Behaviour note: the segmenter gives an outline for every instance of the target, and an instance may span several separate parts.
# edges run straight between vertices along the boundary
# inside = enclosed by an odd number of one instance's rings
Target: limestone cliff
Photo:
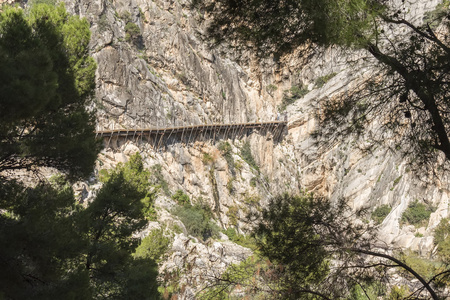
[[[179,189],[190,195],[193,201],[206,201],[214,212],[218,225],[225,227],[235,226],[244,233],[249,225],[245,221],[245,212],[265,204],[272,195],[286,191],[294,193],[300,189],[306,189],[329,196],[333,200],[344,196],[354,208],[369,207],[373,210],[382,204],[388,204],[393,208],[380,227],[380,237],[389,243],[429,253],[432,246],[431,232],[441,218],[448,215],[449,187],[447,177],[442,174],[436,177],[412,172],[401,156],[386,145],[367,156],[357,145],[362,141],[351,135],[329,148],[318,147],[310,134],[316,129],[321,100],[351,89],[358,85],[358,79],[370,73],[370,65],[364,64],[361,56],[351,57],[357,64],[348,64],[349,56],[335,49],[328,50],[325,56],[304,58],[293,55],[278,61],[269,58],[259,62],[243,50],[239,52],[223,47],[211,49],[203,34],[205,30],[202,13],[191,9],[187,0],[65,0],[68,10],[89,19],[92,32],[91,51],[98,64],[96,99],[95,105],[98,112],[98,129],[162,127],[210,123],[232,123],[275,120],[285,91],[294,86],[306,88],[305,95],[286,107],[289,123],[287,131],[280,142],[275,142],[271,133],[254,132],[247,137],[259,170],[243,158],[242,149],[246,140],[229,140],[231,152],[226,156],[219,148],[221,141],[198,141],[190,144],[176,143],[157,149],[148,144],[131,140],[105,149],[102,153],[98,169],[108,168],[137,151],[142,154],[148,167],[157,170],[168,184],[168,194],[161,193],[157,200],[159,220],[151,226],[182,224],[169,212],[175,202],[167,196]],[[203,243],[193,238],[188,238],[185,231],[176,235],[168,262],[163,265],[168,270],[184,269],[183,282],[190,287],[183,292],[186,297],[191,297],[200,283],[201,270],[224,270],[228,264],[249,255],[249,251],[226,241]],[[437,208],[425,229],[399,225],[401,214],[414,199],[422,200]],[[418,15],[433,7],[438,1],[413,1],[410,8]],[[328,78],[321,84],[316,84],[319,78]]]

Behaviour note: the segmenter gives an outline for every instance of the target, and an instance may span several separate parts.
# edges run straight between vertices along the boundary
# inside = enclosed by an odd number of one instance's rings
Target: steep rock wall
[[[67,0],[66,5],[71,12],[85,17],[90,21],[93,34],[91,44],[92,54],[98,62],[96,104],[99,118],[98,129],[153,127],[210,123],[231,123],[275,119],[285,89],[301,85],[306,86],[310,92],[286,108],[289,119],[288,131],[280,143],[275,143],[271,134],[254,133],[248,136],[253,154],[261,172],[251,167],[242,157],[243,141],[231,141],[233,164],[218,149],[220,143],[200,141],[190,144],[175,143],[157,151],[148,144],[130,141],[115,148],[106,148],[101,155],[102,168],[108,168],[137,151],[141,152],[149,169],[158,164],[171,192],[181,188],[195,200],[205,199],[213,209],[218,223],[224,227],[235,226],[244,232],[251,225],[245,222],[245,212],[265,204],[272,195],[285,191],[295,192],[302,188],[334,198],[345,197],[354,209],[368,207],[372,210],[382,204],[392,205],[392,211],[380,226],[380,238],[390,243],[428,253],[432,248],[431,232],[441,218],[448,215],[449,186],[446,175],[417,174],[410,170],[405,160],[386,144],[369,155],[360,150],[361,139],[350,135],[331,147],[319,147],[311,135],[317,127],[317,114],[322,100],[352,89],[358,85],[359,78],[370,75],[371,69],[363,53],[349,54],[332,48],[323,55],[305,59],[294,54],[277,62],[269,58],[258,62],[245,52],[235,52],[225,47],[210,49],[202,34],[204,30],[201,13],[190,9],[188,1],[108,0]],[[425,229],[399,225],[401,215],[411,201],[419,199],[437,207]],[[186,246],[186,234],[176,235],[171,258],[165,267],[169,269],[184,267],[176,258],[189,253],[199,258],[212,249],[197,240],[191,240],[197,252]],[[176,222],[176,218],[170,216],[170,209],[175,203],[163,193],[157,200],[160,222]],[[410,8],[418,16],[435,5],[436,1],[413,1]],[[198,285],[194,279],[201,268],[213,260],[195,265],[186,273],[185,282],[193,286]],[[127,38],[126,22],[137,24],[140,34],[133,38]],[[315,85],[315,79],[333,73],[337,74],[321,87]],[[238,260],[240,250],[228,252],[229,262]],[[230,213],[234,207],[238,208],[237,224],[233,224]],[[259,197],[260,203],[256,206],[248,198]],[[217,271],[224,270],[227,264],[216,264]],[[205,152],[213,159],[205,159]],[[214,249],[222,247],[216,244]]]

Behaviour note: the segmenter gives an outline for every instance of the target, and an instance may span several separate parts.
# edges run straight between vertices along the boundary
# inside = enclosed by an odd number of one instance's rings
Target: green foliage
[[[375,282],[364,283],[361,285],[357,285],[353,286],[347,299],[350,300],[359,300],[374,299],[378,299],[381,297],[385,296],[386,292],[386,286],[380,282],[375,281]]]
[[[208,1],[195,0],[192,5],[196,6],[201,3],[203,8],[214,17],[210,24],[208,31],[211,37],[218,43],[226,39],[245,41],[262,56],[273,53],[278,57],[282,54],[290,51],[308,42],[323,45],[335,44],[356,47],[373,38],[376,16],[383,12],[385,6],[378,2],[367,0],[320,0],[316,1],[306,0],[292,0],[277,2],[266,0],[250,0],[241,6],[230,0]],[[226,24],[235,24],[227,28]]]
[[[110,26],[109,22],[108,22],[106,14],[102,14],[99,19],[98,23],[97,24],[100,32],[105,32]]]
[[[32,7],[36,5],[43,4],[51,6],[55,6],[57,1],[55,0],[31,0],[30,2],[29,0],[29,5]]]
[[[90,37],[89,25],[87,21],[67,14],[62,4],[55,7],[43,4],[37,4],[32,6],[27,17],[20,8],[4,8],[0,16],[0,92],[2,96],[0,103],[0,132],[2,136],[0,146],[0,171],[11,169],[45,166],[54,167],[75,177],[85,177],[91,172],[99,150],[99,143],[94,139],[95,121],[94,114],[87,111],[86,106],[92,95],[95,87],[95,62],[88,54],[88,45]]]
[[[131,23],[132,16],[131,18],[131,13],[128,11],[124,11],[120,16],[120,17],[124,22],[128,24],[130,21]]]
[[[227,185],[226,186],[229,193],[232,194],[234,193],[234,189],[233,182],[235,181],[235,177],[230,178],[227,182]]]
[[[276,198],[271,201],[268,207],[263,210],[262,214],[264,222],[259,223],[255,231],[258,245],[262,254],[270,259],[274,263],[282,265],[285,269],[286,277],[294,281],[300,286],[319,283],[326,277],[329,271],[329,266],[328,262],[330,256],[325,247],[320,244],[321,237],[315,231],[313,224],[319,220],[314,219],[323,213],[315,216],[314,211],[320,208],[321,203],[317,203],[313,196],[309,194],[304,194],[300,196],[292,196],[284,195]]]
[[[300,98],[304,96],[309,92],[307,88],[302,86],[303,85],[296,86],[298,85],[294,85],[288,90],[284,91],[281,105],[279,107],[279,111],[284,111],[288,105],[292,104],[293,103]]]
[[[148,171],[144,170],[142,159],[139,155],[135,153],[126,164],[119,164],[111,173],[94,200],[86,209],[80,213],[80,221],[79,227],[81,232],[85,232],[85,238],[89,241],[86,258],[85,266],[89,273],[96,291],[100,295],[106,292],[122,296],[125,292],[123,284],[130,279],[123,274],[129,272],[128,268],[138,267],[133,262],[132,255],[135,251],[139,243],[139,238],[131,236],[136,232],[143,229],[147,223],[144,211],[152,198],[150,190],[149,175]],[[124,283],[117,279],[124,276]]]
[[[267,93],[268,93],[273,96],[273,93],[279,88],[275,85],[271,84],[267,86],[266,85],[266,89]]]
[[[426,287],[434,299],[440,299],[433,288],[444,287],[447,282],[437,278],[446,277],[449,268],[441,263],[422,259],[411,253],[390,256],[384,252],[379,253],[373,247],[372,241],[375,235],[371,231],[369,226],[362,224],[354,225],[354,216],[361,218],[360,212],[355,213],[345,204],[344,200],[331,204],[326,199],[317,197],[307,193],[303,193],[297,196],[283,195],[275,197],[261,213],[260,220],[258,214],[248,217],[256,217],[256,224],[253,234],[257,248],[255,256],[238,265],[231,265],[221,278],[217,278],[202,295],[207,299],[218,299],[229,296],[233,297],[244,291],[246,295],[252,298],[271,299],[373,299],[384,297],[388,291],[385,282],[389,279],[388,270],[394,265],[407,280],[419,279],[424,286],[416,289],[413,293]],[[404,289],[392,289],[390,298],[407,293]],[[235,231],[226,230],[231,239],[235,239]],[[330,260],[339,259],[339,264],[330,265]],[[435,282],[435,287],[427,286],[427,282]],[[418,273],[409,272],[409,266]],[[367,263],[368,257],[376,258]],[[443,271],[441,275],[436,274]]]
[[[372,214],[371,216],[374,221],[379,224],[381,224],[386,217],[391,211],[392,208],[388,205],[387,204],[383,204],[383,205],[378,206]]]
[[[440,264],[434,261],[420,257],[413,252],[408,251],[399,255],[402,261],[403,261],[414,270],[422,276],[427,280],[429,280],[439,272]],[[401,270],[402,275],[409,279],[413,279],[413,276],[408,272]]]
[[[139,240],[131,235],[146,225],[144,214],[146,203],[145,199],[150,198],[148,177],[139,156],[135,155],[125,165],[120,165],[111,172],[92,203],[85,208],[77,204],[71,187],[62,176],[53,177],[49,183],[42,182],[35,187],[25,187],[15,181],[3,182],[0,187],[0,209],[9,213],[0,213],[0,243],[8,246],[0,248],[0,254],[5,260],[0,263],[5,275],[0,275],[0,291],[6,298],[25,299],[51,299],[58,298],[71,299],[75,295],[84,299],[97,299],[106,293],[112,297],[121,298],[133,298],[137,293],[153,299],[157,295],[156,288],[157,267],[151,258],[132,258]]]
[[[258,181],[257,177],[252,177],[254,178],[251,178],[250,182],[250,186],[252,187],[256,187]]]
[[[436,227],[434,235],[434,243],[436,247],[437,245],[437,253],[440,258],[446,263],[450,262],[450,223],[448,218],[446,218],[441,220],[438,226]]]
[[[252,154],[249,141],[246,141],[243,145],[241,149],[241,156],[244,161],[250,166],[253,167],[259,174],[259,167],[256,162]]]
[[[244,203],[251,206],[259,206],[261,201],[261,197],[259,195],[253,194],[248,194],[246,193],[243,200]]]
[[[182,205],[190,204],[190,199],[188,195],[186,194],[181,190],[177,190],[172,196],[172,199],[176,201],[177,201],[178,204],[184,206]]]
[[[398,177],[393,181],[393,186],[397,185],[400,181],[402,177],[402,175]]]
[[[149,189],[149,173],[143,169],[142,159],[135,154],[126,165],[120,165],[112,172],[102,172],[103,187],[99,190],[94,200],[85,208],[76,203],[71,186],[63,176],[54,177],[48,182],[42,179],[33,188],[8,178],[2,178],[0,185],[0,243],[9,246],[0,248],[2,274],[0,278],[0,296],[7,299],[97,299],[107,295],[112,298],[132,299],[138,296],[150,299],[157,297],[156,284],[157,271],[156,264],[150,259],[134,259],[132,255],[139,241],[131,235],[146,225],[145,213],[153,203],[153,196]],[[94,93],[96,63],[88,55],[90,35],[89,24],[86,20],[67,14],[63,5],[48,6],[49,1],[34,1],[26,16],[20,8],[3,7],[0,16],[0,120],[0,172],[17,169],[29,169],[47,166],[56,168],[73,178],[81,178],[91,173],[99,150],[99,145],[94,136],[95,123],[94,112],[87,112],[86,107]]]
[[[237,298],[244,293],[248,297],[252,299],[269,299],[276,298],[276,291],[268,292],[261,291],[262,284],[265,280],[272,279],[276,280],[279,270],[273,268],[269,262],[257,256],[251,256],[240,263],[230,265],[222,275],[222,280],[215,282],[208,288],[201,291],[197,296],[200,300],[233,299]],[[240,283],[237,287],[233,283]]]
[[[135,42],[140,35],[140,29],[138,25],[134,23],[130,22],[128,22],[125,27],[125,30],[126,34],[125,38],[127,42]]]
[[[426,226],[427,223],[432,212],[434,211],[433,208],[422,203],[419,203],[418,200],[414,200],[416,201],[410,203],[408,207],[403,213],[401,219],[402,223],[407,223],[413,225],[417,227]]]
[[[236,229],[230,227],[226,230],[222,232],[226,235],[227,235],[230,240],[235,243],[241,246],[252,249],[252,250],[256,250],[256,243],[254,238],[250,236],[237,233]]]
[[[449,2],[448,0],[444,0],[436,6],[434,10],[428,11],[424,13],[424,18],[423,22],[426,24],[429,24],[430,28],[434,29],[441,23],[443,18],[447,16],[449,7]]]
[[[331,73],[320,77],[318,77],[315,81],[315,85],[317,88],[321,88],[322,87],[331,79],[338,74],[334,72]]]
[[[396,285],[392,287],[388,297],[387,299],[390,300],[406,299],[408,295],[412,294],[407,286],[398,286]]]
[[[230,206],[226,214],[229,219],[230,223],[234,226],[237,226],[239,218],[239,210],[237,206]]]
[[[233,155],[232,148],[229,142],[223,142],[223,141],[219,144],[218,148],[221,152],[225,159],[230,170],[233,175],[235,171],[234,168],[235,167]]]
[[[164,234],[164,229],[153,229],[149,234],[149,235],[142,240],[133,257],[149,258],[157,262],[161,262],[165,253],[167,252],[172,241],[172,239]]]
[[[203,154],[202,161],[205,164],[210,164],[214,161],[212,156],[208,153],[204,152]]]
[[[207,205],[199,204],[198,203],[193,206],[189,204],[182,206],[178,206],[173,209],[172,213],[177,216],[185,226],[188,233],[189,234],[198,238],[204,241],[211,237],[215,238],[218,237],[218,233],[220,232],[220,229],[216,223],[212,221],[212,214],[211,210]]]
[[[165,195],[170,195],[170,193],[169,186],[162,173],[162,166],[159,164],[155,164],[157,165],[152,166],[151,170],[152,178],[152,183],[157,184],[163,191]]]

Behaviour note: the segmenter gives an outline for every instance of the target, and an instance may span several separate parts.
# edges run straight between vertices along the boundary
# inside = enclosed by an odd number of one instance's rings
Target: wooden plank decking
[[[207,124],[183,126],[159,128],[155,127],[151,128],[123,129],[106,130],[102,130],[96,131],[97,136],[104,137],[111,137],[116,136],[121,137],[145,135],[147,136],[152,135],[163,135],[169,133],[173,134],[182,133],[200,132],[213,131],[217,132],[229,130],[240,129],[260,129],[264,128],[268,129],[273,128],[273,129],[283,127],[287,125],[287,121],[273,121],[271,122],[240,123],[228,124]]]

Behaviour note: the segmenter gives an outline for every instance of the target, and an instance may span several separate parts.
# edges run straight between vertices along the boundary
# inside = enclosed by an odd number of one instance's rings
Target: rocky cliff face
[[[432,247],[431,232],[441,218],[448,215],[449,180],[443,175],[435,176],[413,173],[399,154],[391,150],[389,145],[382,146],[369,155],[359,150],[360,139],[350,136],[327,148],[318,147],[310,134],[316,129],[321,100],[351,89],[358,85],[358,79],[371,73],[370,66],[364,63],[360,54],[352,58],[357,63],[349,65],[349,55],[331,49],[323,56],[305,59],[294,55],[278,61],[271,59],[256,61],[246,51],[237,52],[224,47],[211,49],[204,39],[203,14],[190,8],[188,1],[154,0],[65,0],[68,10],[90,20],[92,33],[91,51],[98,64],[96,103],[98,114],[98,129],[162,127],[210,123],[232,123],[275,120],[284,91],[294,86],[307,88],[306,94],[285,109],[289,118],[288,130],[280,142],[275,142],[271,133],[254,132],[244,140],[229,140],[230,148],[227,155],[219,148],[225,141],[198,141],[190,144],[174,143],[162,149],[154,149],[149,144],[133,141],[106,148],[101,154],[99,169],[108,168],[137,151],[142,154],[148,167],[156,170],[168,185],[170,194],[179,189],[190,195],[193,202],[206,201],[212,209],[218,224],[226,228],[233,226],[244,232],[251,225],[245,222],[245,212],[263,206],[272,195],[286,191],[294,193],[302,188],[328,196],[333,200],[344,196],[355,209],[368,206],[372,210],[384,203],[393,208],[380,227],[380,237],[389,243],[428,253]],[[183,283],[191,287],[184,291],[184,296],[192,295],[200,284],[200,273],[206,269],[216,271],[224,270],[227,265],[249,255],[249,251],[228,241],[203,243],[191,237],[184,231],[175,235],[170,257],[162,268],[172,271],[179,269],[183,272]],[[399,226],[401,215],[411,201],[422,200],[438,208],[431,216],[427,227]],[[159,220],[153,226],[184,225],[169,213],[175,202],[162,192],[157,201]],[[417,1],[410,7],[419,14],[435,5],[438,1]],[[249,164],[242,152],[245,140],[249,141],[251,152],[260,170]],[[326,82],[317,84],[319,78]]]

